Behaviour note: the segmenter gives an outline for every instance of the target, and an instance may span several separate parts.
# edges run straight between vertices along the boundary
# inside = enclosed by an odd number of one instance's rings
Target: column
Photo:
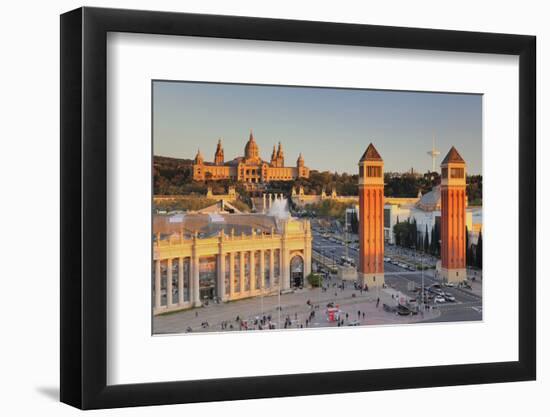
[[[282,280],[283,278],[282,285],[282,289],[290,289],[290,277],[289,272],[290,274],[289,255],[288,251],[284,244],[281,250],[280,262],[281,264],[280,269]]]
[[[250,265],[249,269],[250,277],[250,291],[251,293],[255,291],[256,290],[255,279],[255,272],[256,274],[255,267],[255,252],[256,251],[252,250],[249,253],[249,257]]]
[[[311,225],[309,220],[307,220],[306,223],[305,251],[305,257],[304,276],[307,280],[307,276],[311,273],[312,255],[312,242],[311,229]]]
[[[265,214],[266,211],[266,194],[264,193],[262,194],[263,202],[262,209]]]
[[[244,253],[245,252],[241,251],[239,252],[240,262],[240,292],[241,296],[244,292],[245,288],[245,276],[244,257]]]
[[[226,299],[225,288],[225,255],[220,249],[220,253],[218,256],[218,272],[217,295],[221,301]]]
[[[229,276],[230,282],[230,292],[229,296],[231,300],[234,296],[235,291],[234,284],[234,280],[235,278],[234,273],[235,269],[234,260],[235,262],[234,256],[234,252],[230,252],[229,257],[230,255],[230,278]]]
[[[167,301],[166,303],[168,308],[172,306],[173,302],[172,298],[173,298],[172,276],[172,257],[167,260],[167,290]]]
[[[155,303],[155,308],[157,309],[161,307],[161,262],[158,258],[156,261],[155,259],[155,279],[154,283]]]
[[[269,271],[270,281],[270,287],[273,288],[274,286],[274,252],[272,247],[270,250],[270,255],[269,259],[270,265]]]
[[[265,256],[264,251],[262,248],[259,255],[260,257],[260,289],[263,291],[265,288]]]
[[[178,303],[180,306],[184,304],[184,258],[179,256],[178,261]]]
[[[198,307],[202,305],[200,298],[200,294],[199,271],[199,257],[196,253],[194,248],[193,255],[191,260],[192,264],[192,278],[191,276],[192,284],[192,295],[191,299],[193,303],[193,306]]]

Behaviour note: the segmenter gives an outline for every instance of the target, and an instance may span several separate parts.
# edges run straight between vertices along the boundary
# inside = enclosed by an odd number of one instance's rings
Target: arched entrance
[[[290,267],[290,286],[294,288],[300,287],[304,287],[304,262],[301,256],[297,255],[291,258]]]

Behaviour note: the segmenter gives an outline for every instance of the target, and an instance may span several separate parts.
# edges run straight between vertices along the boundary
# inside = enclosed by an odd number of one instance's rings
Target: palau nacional
[[[223,198],[216,204],[199,211],[164,215],[154,215],[153,224],[154,267],[153,276],[154,314],[163,312],[201,306],[204,301],[214,299],[224,302],[262,295],[276,294],[291,288],[305,285],[304,278],[311,272],[312,240],[310,221],[294,219],[288,213],[286,201],[281,194],[264,196],[262,210],[255,213],[242,213]],[[213,164],[205,162],[199,150],[193,162],[193,177],[195,181],[228,179],[251,184],[273,181],[286,181],[309,176],[309,170],[300,154],[294,167],[285,167],[282,145],[273,148],[270,163],[261,159],[259,148],[251,131],[243,156],[225,163],[222,142],[218,142]],[[232,192],[226,196],[229,200],[236,195]]]
[[[295,288],[308,286],[306,278],[312,270],[312,232],[309,220],[295,218],[290,215],[286,198],[281,194],[263,194],[257,208],[249,213],[239,211],[230,201],[237,198],[234,191],[219,198],[215,204],[196,211],[157,213],[153,215],[153,311],[155,315],[167,312],[198,307],[212,300],[222,303],[252,297],[280,294]],[[384,187],[384,162],[374,145],[369,144],[358,163],[359,259],[355,279],[360,286],[379,287],[384,285],[385,204]],[[438,187],[441,233],[441,259],[437,270],[445,282],[462,282],[466,277],[466,163],[453,146],[441,163],[441,183]],[[213,163],[205,162],[199,150],[193,162],[192,173],[194,181],[226,179],[249,184],[261,184],[273,181],[290,181],[310,175],[300,153],[295,166],[285,167],[282,145],[274,147],[269,161],[262,160],[257,142],[251,132],[242,156],[225,162],[222,142],[218,142]]]

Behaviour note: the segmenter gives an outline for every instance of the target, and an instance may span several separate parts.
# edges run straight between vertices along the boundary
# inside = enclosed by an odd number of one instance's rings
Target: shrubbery
[[[320,287],[322,284],[322,279],[321,275],[313,273],[310,273],[307,277],[308,283],[313,287]]]

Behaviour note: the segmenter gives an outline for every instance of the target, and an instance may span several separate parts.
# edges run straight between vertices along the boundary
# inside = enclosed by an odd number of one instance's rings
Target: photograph
[[[152,80],[152,208],[152,296],[153,334],[317,329],[333,327],[479,321],[483,320],[482,216],[482,94],[474,94],[194,82],[174,80]]]

